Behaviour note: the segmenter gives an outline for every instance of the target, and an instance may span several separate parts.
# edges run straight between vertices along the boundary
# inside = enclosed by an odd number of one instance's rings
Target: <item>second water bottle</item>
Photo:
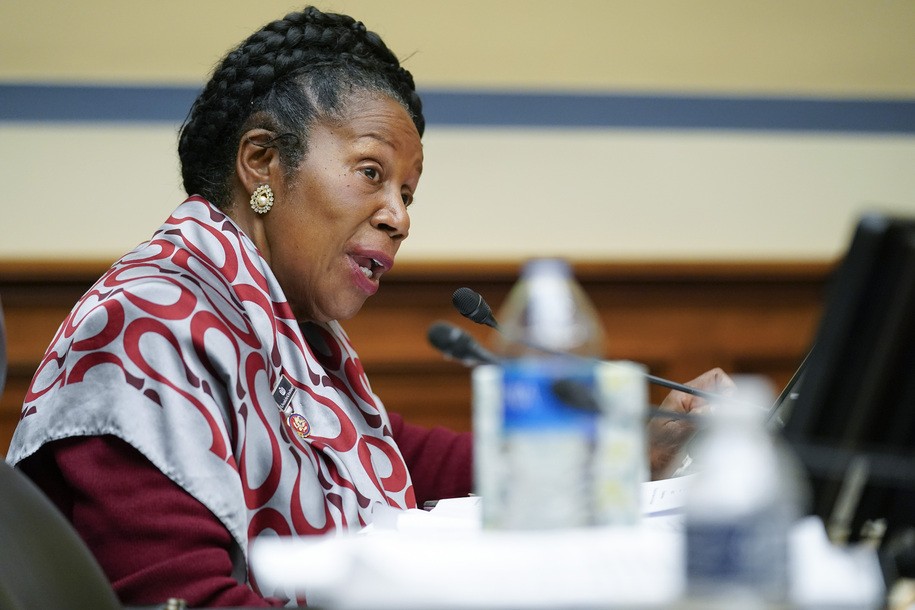
[[[605,363],[601,361],[604,339],[598,315],[565,261],[541,258],[527,263],[498,315],[501,331],[496,347],[504,359],[501,366],[481,367],[474,372],[474,423],[476,439],[476,492],[483,495],[484,523],[488,528],[527,529],[577,527],[619,521],[623,506],[624,521],[638,518],[638,487],[643,477],[644,438],[640,413],[645,404],[644,369],[632,363]]]

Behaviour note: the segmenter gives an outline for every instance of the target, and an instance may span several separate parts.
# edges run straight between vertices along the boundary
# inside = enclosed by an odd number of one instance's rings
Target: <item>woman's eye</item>
[[[371,180],[376,180],[379,176],[378,170],[372,167],[369,167],[362,169],[363,174]]]
[[[402,193],[402,200],[405,206],[408,207],[412,204],[413,200],[412,194],[407,192],[403,192],[405,193]]]

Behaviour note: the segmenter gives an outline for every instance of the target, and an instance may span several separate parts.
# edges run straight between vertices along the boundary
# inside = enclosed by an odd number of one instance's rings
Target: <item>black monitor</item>
[[[861,537],[863,526],[886,524],[886,537],[915,524],[915,220],[870,213],[860,219],[847,252],[832,276],[818,332],[803,367],[803,375],[788,412],[779,414],[784,423],[783,433],[808,471],[813,486],[812,512],[823,518],[832,536],[854,541]]]

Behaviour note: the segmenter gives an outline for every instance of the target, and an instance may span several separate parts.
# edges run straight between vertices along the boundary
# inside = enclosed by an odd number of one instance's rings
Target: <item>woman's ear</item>
[[[271,184],[271,179],[275,180],[280,174],[280,161],[278,149],[268,143],[276,136],[272,131],[258,128],[247,131],[240,138],[236,162],[236,174],[243,188],[249,196],[259,185],[268,184],[277,189],[278,184]]]

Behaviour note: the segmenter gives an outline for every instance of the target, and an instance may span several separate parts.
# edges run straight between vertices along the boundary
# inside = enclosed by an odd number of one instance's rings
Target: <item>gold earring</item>
[[[258,214],[265,214],[270,210],[274,202],[274,194],[271,188],[268,184],[263,184],[255,189],[251,196],[250,201],[251,208]]]

